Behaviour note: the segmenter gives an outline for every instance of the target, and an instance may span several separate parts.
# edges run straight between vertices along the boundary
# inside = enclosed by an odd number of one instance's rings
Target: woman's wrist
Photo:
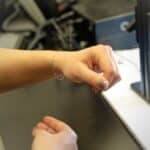
[[[61,57],[65,56],[62,54],[65,52],[55,51],[51,58],[51,65],[50,63],[51,67],[51,69],[52,67],[55,71],[60,73],[60,74],[64,73],[62,71],[62,65],[63,67],[62,63],[63,61],[62,60],[63,58]]]
[[[64,53],[66,52],[60,51],[54,51],[50,50],[52,51],[48,50],[50,51],[29,51],[31,55],[30,54],[31,58],[31,59],[35,60],[33,61],[38,60],[38,62],[43,62],[41,63],[44,69],[45,67],[45,70],[48,70],[48,76],[52,77],[53,78],[63,74],[62,70],[63,66],[62,68],[63,65],[62,64],[64,60],[63,61]]]
[[[63,75],[68,71],[68,67],[67,67],[71,62],[72,66],[73,66],[73,65],[81,54],[80,55],[80,51],[74,51],[76,52],[72,51],[71,52],[69,51],[49,51],[49,55],[50,53],[49,58],[51,59],[50,62],[51,69],[54,70],[55,73],[59,76],[59,75]]]
[[[68,59],[68,58],[70,54],[70,52],[62,51],[56,51],[53,56],[51,63],[52,67],[57,71],[55,72],[60,72],[58,73],[63,74],[63,69],[67,59]]]
[[[66,63],[70,62],[66,60],[71,57],[70,53],[71,55],[71,52],[63,51],[50,51],[49,55],[50,57],[49,56],[50,60],[50,67],[52,70],[52,71],[55,75],[55,77],[59,76],[64,75],[64,70]]]

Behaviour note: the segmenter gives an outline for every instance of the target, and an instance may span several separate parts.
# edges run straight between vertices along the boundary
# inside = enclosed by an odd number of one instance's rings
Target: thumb
[[[78,72],[80,80],[81,80],[86,83],[92,86],[93,87],[95,87],[101,89],[107,89],[109,87],[109,83],[104,77],[103,73],[98,73],[93,70],[89,69],[85,64],[80,64],[82,65],[78,68],[79,70],[79,72]]]

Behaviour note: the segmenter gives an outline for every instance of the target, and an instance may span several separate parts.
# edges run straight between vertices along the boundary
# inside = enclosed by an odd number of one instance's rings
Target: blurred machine
[[[141,75],[142,81],[139,83],[134,83],[132,86],[135,91],[143,97],[149,102],[150,102],[150,1],[148,0],[142,0],[144,1],[139,0],[137,1],[136,14],[136,20],[135,25],[137,33],[137,40],[139,44],[140,50],[141,68]]]
[[[21,47],[25,49],[58,49],[63,50],[61,49],[70,50],[79,49],[83,48],[92,44],[93,39],[91,35],[90,31],[88,27],[89,26],[89,22],[80,15],[79,15],[72,9],[72,5],[76,2],[74,0],[62,1],[57,2],[56,0],[49,1],[45,0],[46,1],[30,0],[25,1],[23,0],[19,0],[12,3],[13,7],[14,7],[14,11],[10,16],[6,18],[2,25],[2,28],[5,33],[9,32],[21,35],[23,35],[23,36],[25,40]],[[87,28],[85,30],[85,24]],[[81,33],[82,30],[82,35]]]
[[[92,0],[53,0],[50,1],[46,0],[11,0],[12,4],[13,12],[8,15],[3,22],[2,28],[5,33],[18,34],[14,36],[19,36],[24,37],[18,48],[31,49],[61,49],[70,50],[81,49],[86,47],[97,43],[106,44],[110,44],[115,49],[124,49],[137,47],[135,32],[127,33],[126,27],[130,21],[134,18],[134,12],[135,0],[100,0],[102,1]],[[6,1],[11,1],[9,0],[0,0],[5,6]]]

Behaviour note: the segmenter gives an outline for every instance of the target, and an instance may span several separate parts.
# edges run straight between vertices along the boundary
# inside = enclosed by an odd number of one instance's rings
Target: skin
[[[43,122],[39,123],[34,129],[33,132],[34,140],[32,146],[32,150],[78,150],[77,143],[77,136],[75,132],[66,124],[63,122],[52,117],[51,117],[48,116],[43,119]]]
[[[118,68],[116,62],[114,58],[113,52],[111,47],[103,45],[98,45],[79,51],[70,52],[62,51],[28,51],[20,50],[0,49],[0,92],[4,92],[27,85],[37,83],[46,80],[53,79],[61,75],[63,75],[67,78],[73,82],[78,83],[85,83],[89,85],[93,90],[96,93],[109,89],[111,87],[121,79],[119,73]],[[32,150],[77,150],[77,136],[73,130],[69,126],[63,122],[51,117],[45,117],[41,122],[37,124],[33,131],[34,140],[33,141]]]
[[[118,70],[117,65],[113,56],[111,47],[99,45],[100,46],[94,46],[90,48],[75,52],[71,52],[45,51],[31,51],[0,49],[0,92],[8,91],[15,88],[22,87],[29,84],[37,83],[44,80],[52,79],[62,74],[67,78],[72,81],[78,83],[86,83],[92,87],[96,92],[99,92],[110,87],[120,80],[120,76]],[[97,72],[95,72],[95,68],[97,68]]]

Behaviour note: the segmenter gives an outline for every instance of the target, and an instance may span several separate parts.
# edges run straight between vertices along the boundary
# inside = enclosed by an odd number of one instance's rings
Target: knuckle
[[[112,47],[108,45],[106,45],[105,48],[110,51],[112,51]]]
[[[103,45],[99,45],[99,47],[101,50],[105,50],[105,46]]]

